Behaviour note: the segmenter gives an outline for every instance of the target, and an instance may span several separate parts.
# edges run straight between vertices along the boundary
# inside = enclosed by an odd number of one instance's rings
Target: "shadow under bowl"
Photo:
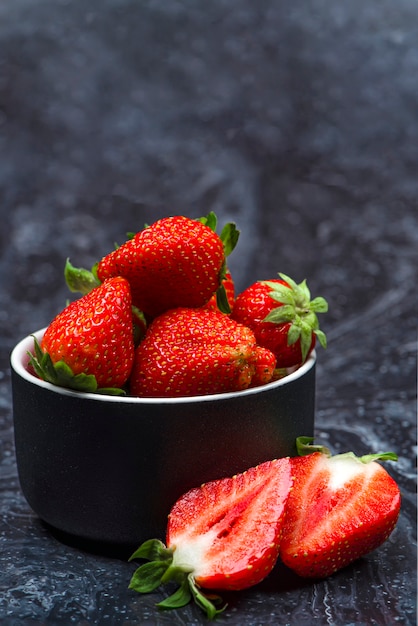
[[[173,504],[184,492],[205,482],[238,473],[267,460],[296,454],[295,441],[298,436],[313,436],[315,403],[315,351],[299,369],[278,381],[244,391],[197,397],[163,398],[118,397],[76,392],[55,386],[38,379],[27,370],[28,351],[33,351],[33,338],[31,334],[17,344],[11,355],[15,446],[18,471],[22,492],[33,511],[52,528],[83,540],[116,545],[134,546],[151,537],[164,539],[167,516]],[[34,333],[40,340],[44,330]]]

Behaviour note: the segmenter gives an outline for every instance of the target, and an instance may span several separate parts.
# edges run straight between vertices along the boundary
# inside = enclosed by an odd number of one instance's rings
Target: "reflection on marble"
[[[357,453],[389,449],[399,453],[399,461],[386,466],[402,488],[403,506],[397,529],[383,547],[328,579],[314,583],[299,580],[279,565],[259,587],[228,596],[228,609],[218,622],[240,626],[290,625],[387,626],[416,624],[416,409],[418,234],[418,130],[417,37],[418,7],[414,0],[386,0],[261,2],[216,0],[210,3],[115,0],[73,0],[18,0],[0,5],[0,422],[0,622],[6,626],[33,624],[194,625],[206,623],[194,606],[171,613],[158,613],[153,605],[163,595],[138,596],[127,588],[134,565],[112,555],[96,554],[57,539],[31,512],[20,491],[14,455],[8,354],[18,339],[47,324],[69,296],[61,276],[67,255],[75,265],[90,266],[128,232],[171,212],[196,217],[214,209],[222,222],[235,219],[243,235],[229,263],[239,290],[257,278],[272,278],[281,270],[300,280],[307,276],[312,291],[329,299],[330,311],[324,323],[330,347],[318,353],[316,430],[318,438],[336,452],[351,449]]]

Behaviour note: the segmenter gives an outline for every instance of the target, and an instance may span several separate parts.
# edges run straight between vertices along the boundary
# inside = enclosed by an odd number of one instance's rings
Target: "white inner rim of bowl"
[[[316,359],[315,349],[303,365],[286,376],[276,381],[261,386],[253,387],[240,391],[198,396],[167,398],[154,397],[148,398],[129,396],[115,396],[100,394],[78,392],[51,384],[40,379],[30,373],[27,369],[29,359],[28,352],[33,352],[33,334],[40,341],[46,329],[44,328],[22,339],[14,348],[11,355],[11,366],[17,374],[31,383],[59,394],[78,397],[82,396],[89,400],[141,404],[178,404],[196,402],[201,402],[233,398],[259,393],[283,386],[303,376],[314,366]]]

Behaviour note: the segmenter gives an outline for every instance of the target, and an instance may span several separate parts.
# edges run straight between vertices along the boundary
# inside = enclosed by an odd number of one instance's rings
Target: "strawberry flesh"
[[[178,500],[170,512],[166,538],[167,546],[174,549],[173,564],[191,567],[197,584],[209,589],[242,589],[260,582],[272,569],[277,559],[286,502],[292,482],[290,460],[283,458],[261,464],[233,477],[210,482],[190,491]]]
[[[329,575],[380,546],[389,536],[395,527],[399,514],[401,501],[399,488],[387,471],[376,461],[364,462],[350,453],[329,457],[319,451],[306,456],[292,459],[292,468],[294,476],[294,486],[287,502],[287,515],[280,550],[281,560],[299,575],[305,577],[321,578]]]

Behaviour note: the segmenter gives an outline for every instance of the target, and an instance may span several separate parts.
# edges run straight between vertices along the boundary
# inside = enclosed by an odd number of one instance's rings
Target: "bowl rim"
[[[104,402],[113,402],[131,404],[159,404],[170,405],[187,404],[195,402],[204,402],[237,398],[269,391],[286,385],[302,377],[313,368],[316,362],[316,350],[311,352],[304,364],[296,369],[290,369],[288,374],[284,377],[272,382],[240,391],[204,395],[200,396],[160,397],[115,396],[95,393],[80,392],[55,385],[42,380],[27,370],[27,366],[29,359],[28,352],[33,350],[33,339],[34,335],[40,341],[47,327],[45,327],[26,336],[17,343],[11,352],[10,361],[11,366],[15,373],[28,382],[57,394],[69,397]]]

